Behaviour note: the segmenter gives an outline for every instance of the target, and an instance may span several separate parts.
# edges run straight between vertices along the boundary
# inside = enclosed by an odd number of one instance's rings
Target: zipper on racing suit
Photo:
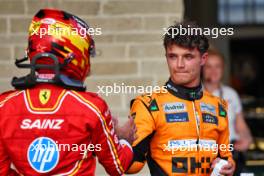
[[[195,104],[195,100],[193,100],[192,103],[194,116],[195,118],[196,124],[197,140],[196,142],[198,154],[198,162],[200,162],[200,145],[199,147],[200,139],[200,132],[201,134],[200,127],[200,118],[197,110]],[[199,174],[199,169],[198,172]]]
[[[195,106],[195,101],[192,101],[194,115],[196,123],[197,140],[196,143],[198,146],[200,139],[200,118],[197,110]]]

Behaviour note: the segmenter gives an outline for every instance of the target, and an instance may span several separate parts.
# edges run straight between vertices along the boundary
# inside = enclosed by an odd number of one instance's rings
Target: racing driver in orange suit
[[[41,175],[80,176],[95,175],[96,156],[109,175],[123,175],[131,163],[133,156],[132,148],[129,143],[132,143],[134,139],[135,125],[131,119],[122,127],[113,127],[112,117],[106,103],[96,93],[85,92],[84,81],[90,70],[90,57],[95,51],[94,42],[88,32],[89,26],[82,20],[76,16],[63,11],[52,9],[41,9],[34,17],[31,23],[29,31],[29,40],[26,58],[16,60],[16,65],[20,68],[30,68],[31,70],[29,75],[19,78],[13,78],[12,84],[16,89],[13,91],[6,92],[0,95],[0,176],[18,175],[33,176]],[[123,131],[123,139],[119,140],[114,128]],[[28,60],[29,58],[29,63],[22,63]]]
[[[227,114],[227,102],[212,95],[202,89],[200,77],[201,69],[207,58],[207,50],[209,46],[208,39],[203,35],[181,35],[176,33],[181,28],[197,27],[195,25],[182,23],[169,27],[164,37],[164,45],[166,53],[166,57],[170,75],[169,79],[165,86],[165,90],[158,92],[154,92],[150,95],[142,95],[131,101],[131,116],[133,116],[137,127],[137,138],[133,144],[134,156],[133,163],[130,167],[127,173],[137,173],[142,169],[146,161],[152,176],[163,176],[167,175],[180,176],[186,175],[197,176],[209,176],[216,164],[220,159],[224,159],[229,162],[221,168],[220,174],[231,176],[235,169],[235,164],[232,158],[231,152],[233,147],[229,142],[228,117]]]

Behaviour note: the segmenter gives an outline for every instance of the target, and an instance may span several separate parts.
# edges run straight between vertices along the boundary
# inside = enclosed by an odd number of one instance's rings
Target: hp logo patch
[[[57,144],[55,143],[53,139],[46,137],[40,137],[36,139],[30,144],[30,145],[27,152],[27,158],[29,163],[33,169],[39,173],[45,173],[49,172],[55,168],[58,163],[59,159],[59,152]]]

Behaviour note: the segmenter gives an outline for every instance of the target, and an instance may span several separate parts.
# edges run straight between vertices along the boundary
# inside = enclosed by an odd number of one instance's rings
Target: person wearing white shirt
[[[214,95],[224,99],[228,102],[228,115],[229,119],[230,139],[234,145],[234,151],[235,149],[234,155],[237,155],[237,152],[239,152],[237,164],[237,169],[236,173],[239,174],[244,164],[241,152],[247,151],[252,141],[252,137],[249,129],[244,119],[242,105],[239,96],[236,91],[232,88],[222,83],[222,79],[224,72],[224,59],[222,55],[218,52],[213,50],[209,50],[208,54],[208,58],[204,66],[203,71],[203,85],[205,89]]]

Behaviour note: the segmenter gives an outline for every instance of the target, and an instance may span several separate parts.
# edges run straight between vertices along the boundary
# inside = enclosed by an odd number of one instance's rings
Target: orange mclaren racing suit
[[[138,139],[133,143],[134,159],[133,163],[127,173],[134,173],[139,172],[147,160],[151,175],[157,175],[161,176],[166,175],[180,176],[185,175],[197,175],[206,176],[210,175],[211,171],[210,167],[213,160],[218,157],[228,160],[235,164],[232,158],[231,152],[233,147],[229,142],[229,136],[227,110],[227,105],[225,101],[214,96],[202,90],[202,86],[191,89],[181,87],[176,85],[170,79],[166,84],[166,91],[162,91],[158,93],[154,93],[149,96],[146,95],[140,96],[131,102],[131,116],[134,117],[137,128],[137,133]]]

